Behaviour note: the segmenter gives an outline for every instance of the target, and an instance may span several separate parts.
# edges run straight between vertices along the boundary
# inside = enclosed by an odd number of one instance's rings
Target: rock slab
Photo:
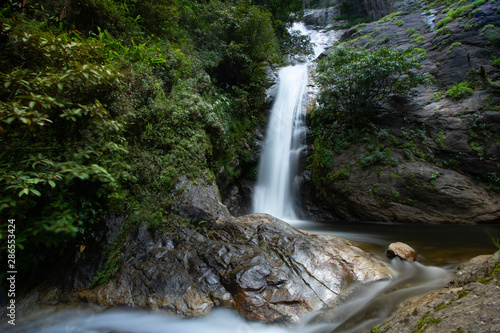
[[[120,270],[109,282],[93,289],[80,290],[77,294],[79,299],[105,306],[121,305],[154,309],[163,309],[180,316],[197,316],[205,314],[215,307],[220,306],[236,309],[241,315],[249,319],[284,324],[294,323],[303,315],[334,304],[352,286],[388,278],[389,272],[386,264],[342,239],[324,235],[316,235],[295,229],[285,222],[264,214],[255,214],[229,220],[215,222],[208,232],[204,233],[189,229],[183,229],[179,237],[170,236],[160,231],[150,231],[144,223],[129,240],[129,245],[123,256]]]

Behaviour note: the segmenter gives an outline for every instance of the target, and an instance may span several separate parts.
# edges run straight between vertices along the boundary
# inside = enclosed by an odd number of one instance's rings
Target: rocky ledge
[[[390,320],[378,328],[374,328],[370,332],[396,332],[400,333],[419,332],[500,332],[500,250],[492,256],[482,256],[474,258],[457,268],[456,277],[446,287],[409,303]]]
[[[197,316],[205,314],[215,307],[222,306],[236,309],[242,316],[252,320],[288,324],[296,322],[303,315],[334,304],[347,294],[351,288],[360,284],[389,278],[389,271],[386,264],[342,239],[323,235],[316,235],[295,229],[285,222],[264,214],[254,214],[224,221],[215,222],[209,231],[185,229],[177,236],[168,235],[159,230],[152,231],[143,223],[130,238],[127,248],[123,254],[119,270],[108,282],[97,287],[77,291],[77,299],[107,307],[121,305],[154,309],[163,309],[180,316]]]

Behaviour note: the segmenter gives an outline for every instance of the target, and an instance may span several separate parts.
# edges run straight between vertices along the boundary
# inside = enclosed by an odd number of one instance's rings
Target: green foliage
[[[437,35],[435,36],[446,35],[451,35],[451,30],[448,26],[444,26],[436,30],[435,34]]]
[[[459,46],[460,46],[464,45],[460,42],[456,42],[452,43],[449,47],[449,50],[451,50],[456,47]]]
[[[455,101],[465,98],[472,95],[473,94],[473,90],[474,89],[470,88],[470,84],[467,80],[462,82],[458,83],[453,86],[448,90],[445,92],[446,97],[450,98]]]
[[[366,167],[377,164],[388,165],[392,165],[394,166],[398,164],[397,159],[391,157],[391,151],[388,147],[382,150],[377,147],[377,148],[359,160],[358,165],[365,168]]]
[[[374,52],[366,50],[344,47],[340,47],[319,62],[317,80],[323,89],[318,98],[319,106],[311,114],[309,118],[313,129],[315,151],[309,160],[309,165],[315,176],[330,172],[334,155],[347,149],[354,143],[362,141],[374,143],[367,145],[367,154],[357,162],[359,166],[366,167],[377,164],[388,165],[398,165],[398,160],[392,156],[390,148],[386,147],[378,142],[388,142],[394,139],[392,135],[386,131],[382,130],[370,123],[370,117],[392,96],[398,94],[412,94],[412,89],[421,84],[429,84],[431,77],[427,74],[421,74],[416,71],[422,58],[422,52],[414,48],[403,50],[393,50],[386,48],[382,48]],[[408,150],[409,154],[413,157],[412,151]]]
[[[484,26],[482,30],[481,31],[481,36],[486,38],[487,40],[493,44],[500,44],[500,28],[490,24],[485,26]]]
[[[424,44],[425,42],[425,37],[419,34],[412,34],[410,37],[410,42],[413,43],[420,44]]]
[[[401,13],[402,12],[394,12],[390,14],[389,14],[382,18],[378,21],[376,22],[381,23],[391,21],[392,21],[398,17]]]
[[[457,18],[465,15],[487,2],[487,0],[477,0],[470,4],[465,6],[461,6],[465,3],[463,2],[454,3],[452,4],[456,6],[455,8],[451,8],[447,13],[446,17],[437,22],[436,27],[440,28],[455,20]]]
[[[423,332],[428,328],[433,325],[438,323],[441,322],[441,319],[437,319],[430,316],[431,315],[430,311],[427,311],[417,322],[416,327],[414,332],[418,333]]]
[[[491,60],[491,65],[497,68],[498,69],[500,69],[500,57],[493,57],[492,62]]]
[[[118,179],[126,176],[125,166],[109,172],[108,169],[116,168],[122,154],[126,153],[126,148],[120,140],[118,135],[123,128],[123,123],[118,119],[111,116],[98,98],[106,99],[106,95],[112,88],[120,85],[121,75],[112,66],[99,64],[102,60],[99,55],[100,47],[95,41],[76,42],[66,35],[56,36],[49,33],[31,33],[14,29],[9,23],[3,23],[3,33],[9,35],[13,50],[13,57],[18,57],[24,60],[24,66],[12,67],[0,75],[2,79],[0,113],[3,151],[11,154],[2,154],[4,171],[2,179],[9,185],[5,190],[12,192],[20,190],[19,197],[23,194],[41,196],[38,186],[48,185],[54,190],[58,181],[67,185],[76,179],[84,181],[96,181],[107,184],[111,187],[117,186]],[[90,56],[94,56],[95,63],[81,63]],[[43,145],[44,142],[50,142],[49,146]]]
[[[115,67],[105,61],[104,45],[93,39],[83,39],[64,34],[55,35],[50,32],[33,32],[28,29],[22,29],[13,21],[5,20],[2,25],[2,35],[8,37],[7,50],[1,53],[0,60],[3,64],[0,91],[0,142],[2,154],[0,154],[0,180],[2,184],[1,215],[16,218],[17,223],[16,238],[18,246],[24,249],[18,258],[18,270],[35,269],[57,260],[57,253],[62,249],[71,248],[77,239],[83,240],[88,236],[93,225],[99,222],[105,210],[117,205],[127,192],[120,184],[134,179],[128,173],[129,166],[125,160],[128,151],[127,144],[122,135],[125,125],[122,119],[108,112],[109,93],[122,86],[123,76]]]
[[[500,178],[498,177],[496,172],[490,172],[490,173],[483,174],[481,178],[487,185],[488,190],[494,191],[496,192],[500,192]]]
[[[374,52],[355,48],[340,47],[318,63],[318,74],[316,79],[322,88],[322,92],[319,96],[320,112],[325,114],[325,118],[341,117],[345,115],[357,115],[357,117],[371,113],[392,96],[398,94],[412,94],[412,89],[421,84],[428,84],[431,79],[430,74],[421,74],[412,70],[420,68],[421,55],[413,56],[415,49],[411,48],[403,50],[398,50],[387,48],[381,48]]]
[[[253,130],[267,109],[263,93],[268,86],[265,66],[280,62],[282,51],[306,53],[310,51],[309,41],[286,30],[295,13],[301,11],[301,2],[296,0],[282,1],[242,2],[178,0],[127,1],[103,0],[23,2],[12,0],[6,5],[0,5],[2,32],[0,40],[0,148],[1,215],[18,218],[17,245],[24,248],[20,255],[20,269],[37,270],[54,261],[64,261],[76,244],[85,244],[108,213],[117,213],[143,217],[154,228],[170,229],[177,223],[189,223],[177,217],[172,203],[177,193],[175,188],[180,176],[210,178],[223,168],[229,181],[239,176],[244,168],[251,174],[249,153],[243,142],[250,141]],[[120,242],[107,251],[109,262],[96,280],[102,281],[110,277],[118,268]],[[123,234],[131,231],[124,227]]]
[[[434,102],[436,102],[440,100],[441,100],[442,96],[442,91],[438,91],[434,93]]]

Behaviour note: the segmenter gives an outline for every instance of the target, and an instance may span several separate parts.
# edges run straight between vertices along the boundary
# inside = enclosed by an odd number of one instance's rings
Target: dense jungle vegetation
[[[216,171],[224,168],[228,179],[253,170],[233,167],[235,159],[243,167],[248,157],[241,140],[252,132],[258,122],[264,122],[268,105],[264,102],[265,90],[269,86],[265,67],[283,63],[284,54],[306,50],[307,41],[299,36],[290,34],[287,29],[303,8],[300,0],[219,1],[175,0],[81,0],[9,1],[0,7],[1,28],[0,43],[0,209],[2,232],[7,230],[8,219],[16,219],[17,269],[38,271],[49,264],[61,261],[67,253],[74,252],[98,232],[104,217],[115,214],[126,214],[129,222],[140,219],[147,220],[153,228],[163,227],[174,231],[175,227],[189,222],[179,216],[171,203],[175,195],[174,186],[180,176],[213,178]],[[6,253],[6,235],[2,234],[2,253]]]

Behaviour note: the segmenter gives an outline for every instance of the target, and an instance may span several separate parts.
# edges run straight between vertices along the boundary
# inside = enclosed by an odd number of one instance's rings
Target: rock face
[[[175,191],[179,193],[177,201],[174,205],[179,210],[180,214],[192,219],[197,222],[203,221],[210,222],[221,219],[227,219],[231,217],[231,215],[226,207],[221,202],[217,185],[214,183],[209,183],[207,180],[201,179],[194,181],[190,181],[184,175],[176,186]]]
[[[386,252],[386,256],[390,258],[398,257],[403,260],[406,261],[417,261],[417,254],[415,250],[413,248],[406,244],[401,242],[398,242],[390,244]]]
[[[98,287],[77,292],[79,299],[105,306],[123,305],[148,308],[161,308],[182,316],[196,316],[205,314],[214,307],[222,306],[236,309],[241,315],[249,319],[280,323],[291,323],[297,321],[300,316],[333,304],[348,292],[349,288],[364,283],[388,278],[389,272],[385,264],[344,240],[330,236],[316,235],[297,230],[284,222],[264,214],[255,214],[232,220],[216,222],[206,235],[190,229],[183,229],[178,239],[158,231],[150,231],[144,224],[128,239],[129,244],[123,256],[118,273],[107,283]]]
[[[341,15],[340,11],[338,7],[328,7],[328,8],[316,10],[310,10],[305,13],[303,20],[306,25],[311,26],[325,27],[333,23],[333,19]]]
[[[308,211],[320,218],[326,213],[330,216],[344,219],[436,223],[498,223],[500,219],[500,183],[498,171],[500,167],[500,141],[498,136],[500,125],[500,93],[482,84],[478,76],[479,69],[483,66],[492,82],[500,80],[500,71],[491,64],[492,55],[500,53],[500,45],[485,32],[500,24],[500,17],[496,11],[496,5],[486,2],[462,17],[448,23],[440,31],[436,24],[446,16],[442,7],[423,11],[415,1],[400,2],[401,12],[389,19],[354,28],[347,32],[341,40],[352,45],[374,49],[382,46],[396,48],[418,47],[428,54],[420,69],[433,75],[437,80],[432,87],[419,89],[417,98],[412,99],[396,96],[370,119],[377,130],[367,134],[365,129],[359,131],[359,140],[349,143],[348,148],[334,152],[328,170],[306,171],[303,195],[309,203]],[[475,89],[459,99],[445,93],[455,85],[466,81]],[[315,151],[311,144],[311,153]],[[410,4],[414,7],[403,7]]]
[[[401,333],[421,331],[430,332],[500,332],[500,269],[499,265],[500,251],[491,256],[476,258],[459,267],[456,273],[457,277],[449,283],[447,287],[432,293],[407,305],[389,321],[378,328],[377,332],[394,332]]]

